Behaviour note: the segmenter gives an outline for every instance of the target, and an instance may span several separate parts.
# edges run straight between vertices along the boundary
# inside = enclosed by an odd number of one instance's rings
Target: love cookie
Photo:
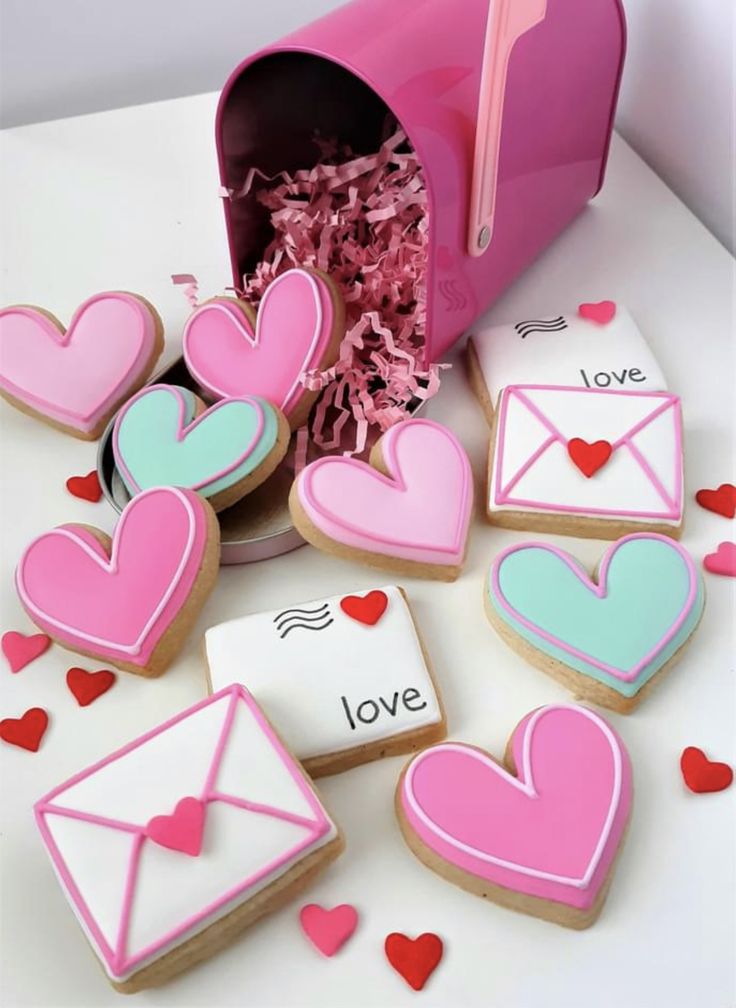
[[[116,418],[113,434],[113,450],[117,468],[131,496],[154,486],[170,485],[190,488],[206,498],[216,512],[227,508],[259,486],[270,476],[287,451],[290,437],[289,426],[281,411],[264,400],[254,397],[224,399],[207,409],[203,401],[186,388],[160,384],[145,388],[126,404]]]
[[[296,268],[281,274],[268,286],[256,313],[247,302],[232,298],[217,298],[200,305],[189,318],[183,333],[183,353],[189,371],[208,393],[215,398],[255,395],[274,403],[286,416],[293,430],[305,423],[319,390],[309,390],[301,380],[305,372],[327,368],[335,362],[344,331],[345,315],[343,300],[335,285],[327,276],[317,270]]]
[[[163,349],[163,325],[154,307],[140,295],[114,291],[96,294],[79,306],[66,332],[60,321],[44,309],[25,305],[11,306],[0,311],[0,394],[18,409],[80,439],[96,440],[123,401],[146,380]]]
[[[593,711],[574,705],[549,705],[531,712],[517,726],[506,749],[505,765],[474,746],[458,743],[440,743],[412,758],[400,777],[396,794],[397,817],[405,840],[414,854],[432,870],[465,889],[506,907],[579,930],[593,924],[601,911],[630,814],[632,799],[632,770],[626,749],[615,731]]]
[[[345,558],[357,560],[382,569],[447,581],[456,580],[464,562],[473,502],[473,480],[469,460],[460,442],[448,429],[427,419],[401,421],[384,434],[372,449],[369,464],[355,459],[332,456],[322,458],[306,466],[292,487],[289,503],[293,521],[301,535],[315,547]]]
[[[613,544],[605,554],[596,575],[592,579],[574,557],[548,544],[531,542],[516,544],[499,553],[491,566],[484,595],[486,615],[503,640],[529,662],[556,679],[579,697],[625,714],[634,709],[657,678],[674,663],[701,619],[704,603],[703,580],[687,550],[664,536],[641,533],[624,537]]]
[[[141,493],[125,507],[111,540],[103,531],[86,525],[65,524],[39,536],[25,549],[16,571],[16,590],[30,618],[47,634],[68,649],[150,678],[162,674],[180,650],[188,630],[215,584],[219,559],[219,526],[212,508],[193,491],[161,486]]]

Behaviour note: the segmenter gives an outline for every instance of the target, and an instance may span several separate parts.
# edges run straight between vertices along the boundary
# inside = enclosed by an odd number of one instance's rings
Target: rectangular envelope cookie
[[[234,684],[180,714],[57,787],[35,805],[36,820],[59,882],[86,936],[114,987],[125,994],[158,984],[219,950],[254,920],[291,899],[343,849],[343,839],[308,780],[245,688]]]
[[[312,777],[336,773],[384,756],[406,753],[445,737],[445,716],[427,656],[402,588],[385,586],[362,595],[335,596],[242,617],[207,630],[204,645],[210,688],[216,690],[235,681],[243,683],[278,727],[292,751]]]

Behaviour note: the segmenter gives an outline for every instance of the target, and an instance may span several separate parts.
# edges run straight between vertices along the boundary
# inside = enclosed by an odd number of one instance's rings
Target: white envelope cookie
[[[507,528],[613,539],[635,531],[657,532],[679,539],[683,517],[682,419],[679,397],[665,392],[620,392],[539,385],[515,385],[502,390],[491,433],[487,505],[488,521]]]
[[[655,357],[631,315],[623,305],[612,302],[602,302],[594,305],[582,305],[572,312],[488,327],[470,335],[467,350],[471,381],[490,423],[501,389],[514,384],[540,384],[611,390],[660,391],[667,389],[667,383]]]
[[[88,940],[115,988],[128,994],[158,984],[217,951],[254,920],[292,898],[315,873],[340,853],[344,842],[306,777],[246,690],[234,685],[190,708],[56,788],[35,805],[35,816],[57,877]]]
[[[340,772],[377,758],[410,752],[445,736],[445,716],[428,660],[404,593],[398,586],[386,586],[366,593],[331,597],[246,616],[208,629],[204,645],[210,687],[215,690],[236,681],[244,684],[282,733],[291,750],[312,777]]]

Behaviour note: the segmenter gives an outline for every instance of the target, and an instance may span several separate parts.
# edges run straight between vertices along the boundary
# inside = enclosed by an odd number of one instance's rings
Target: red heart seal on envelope
[[[567,445],[567,450],[570,458],[580,471],[588,478],[592,477],[610,458],[613,450],[611,445],[608,441],[602,440],[590,443],[580,438],[572,438]]]
[[[601,325],[608,324],[616,316],[616,303],[609,300],[605,300],[597,303],[583,303],[579,305],[578,313],[581,318],[595,322]]]

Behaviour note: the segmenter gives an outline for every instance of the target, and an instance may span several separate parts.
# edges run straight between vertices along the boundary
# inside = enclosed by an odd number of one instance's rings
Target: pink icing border
[[[493,503],[497,505],[515,504],[536,509],[567,513],[603,514],[635,518],[659,518],[676,521],[682,517],[682,432],[681,406],[679,397],[667,392],[640,392],[628,390],[585,389],[569,386],[526,385],[511,385],[502,391],[495,466],[495,493]],[[566,446],[567,440],[542,412],[540,408],[523,394],[523,390],[556,391],[576,393],[582,395],[606,395],[661,399],[665,401],[611,445],[614,451],[623,445],[627,447],[665,505],[666,511],[641,511],[560,504],[513,497],[511,491],[553,443],[560,443]],[[505,486],[499,488],[504,454],[508,401],[514,395],[550,432],[549,437],[536,449]],[[648,462],[631,439],[654,419],[670,408],[675,408],[675,476],[678,488],[676,500],[672,500]]]
[[[63,884],[95,941],[113,976],[120,978],[135,966],[192,929],[292,859],[326,834],[333,827],[318,800],[249,693],[241,685],[233,684],[184,711],[56,787],[34,805],[34,815],[50,857]],[[126,948],[139,862],[144,842],[146,825],[128,823],[59,806],[52,802],[55,797],[193,714],[229,695],[230,701],[200,799],[204,804],[218,800],[249,811],[305,826],[310,832],[294,848],[270,862],[197,913],[187,918],[178,926],[131,957],[127,955]],[[135,834],[129,862],[119,926],[114,950],[107,942],[67,868],[45,820],[47,814],[56,814]],[[313,820],[271,806],[247,801],[218,791],[215,784],[239,700],[245,703],[315,814]]]
[[[473,486],[472,473],[466,452],[457,438],[449,429],[438,423],[425,419],[412,419],[400,422],[388,430],[380,441],[383,461],[393,476],[386,476],[367,463],[352,458],[324,457],[308,465],[303,471],[296,484],[300,500],[311,512],[332,522],[359,541],[367,541],[378,547],[388,546],[420,553],[420,561],[452,563],[458,560],[462,555],[467,537],[473,502]],[[406,430],[416,429],[420,425],[435,430],[444,435],[457,454],[462,469],[463,479],[458,524],[452,546],[417,543],[382,537],[355,525],[328,511],[315,499],[311,485],[314,473],[324,466],[348,466],[370,473],[371,477],[388,486],[405,492],[408,488],[401,475],[396,442]],[[435,554],[446,555],[448,560],[438,560]],[[374,548],[370,552],[381,553],[381,549]]]
[[[228,397],[215,403],[185,426],[185,418],[186,400],[177,386],[162,384],[157,384],[145,387],[128,401],[116,418],[113,431],[113,451],[116,464],[128,485],[135,489],[136,494],[140,492],[140,487],[128,469],[119,445],[119,428],[127,414],[137,401],[154,391],[166,390],[178,401],[179,411],[177,426],[176,443],[182,443],[197,426],[218,410],[234,402],[247,403],[253,407],[258,417],[258,425],[253,438],[245,450],[232,464],[190,487],[194,491],[200,490],[228,475],[245,462],[259,443],[264,430],[264,400],[254,396]]]
[[[314,357],[320,345],[329,341],[334,323],[334,313],[331,293],[324,282],[314,274],[303,269],[295,268],[282,273],[268,285],[256,313],[255,335],[251,333],[244,322],[245,315],[234,303],[223,299],[204,303],[188,319],[182,335],[182,344],[185,361],[190,372],[203,386],[215,395],[226,397],[230,394],[213,384],[193,362],[189,346],[191,325],[204,313],[212,311],[224,312],[231,317],[244,339],[255,349],[261,342],[261,320],[267,310],[269,297],[280,283],[293,281],[295,272],[307,279],[314,295],[316,312],[314,332],[302,368],[308,370],[315,365]],[[280,404],[280,408],[287,414],[292,411],[304,391],[300,374],[296,375],[292,385]],[[325,319],[329,319],[329,330],[324,331]]]
[[[570,554],[549,544],[540,542],[526,542],[509,546],[495,557],[489,573],[493,595],[509,615],[540,638],[623,682],[634,682],[638,677],[679,632],[689,615],[697,596],[698,588],[698,575],[692,558],[682,546],[668,537],[653,533],[635,533],[624,537],[612,544],[604,554],[599,568],[598,583],[593,581],[575,558]],[[599,598],[607,597],[607,580],[608,568],[617,550],[626,543],[638,539],[661,541],[680,554],[685,563],[689,578],[688,595],[679,615],[672,626],[654,648],[649,652],[629,671],[618,669],[601,661],[547,632],[521,614],[507,601],[500,588],[499,575],[500,569],[506,557],[515,552],[527,549],[540,549],[553,554],[563,561],[587,589]]]
[[[107,648],[114,654],[140,655],[144,648],[146,640],[176,591],[192,557],[196,543],[197,532],[201,530],[202,508],[199,498],[185,490],[171,487],[156,487],[147,490],[137,496],[126,506],[114,531],[110,560],[97,540],[83,529],[73,533],[70,527],[58,527],[36,538],[24,551],[16,571],[16,589],[26,609],[46,625],[58,628],[75,640],[85,641],[98,647]],[[102,568],[112,573],[116,573],[121,540],[130,510],[148,496],[162,493],[177,497],[185,507],[189,521],[189,527],[185,550],[169,585],[135,642],[131,646],[93,636],[56,619],[37,607],[25,588],[23,570],[26,555],[39,540],[52,536],[59,536],[71,540]],[[82,535],[89,535],[89,541],[82,539]],[[199,514],[195,514],[195,502]]]
[[[66,418],[76,422],[72,425],[85,432],[92,430],[111,404],[128,385],[132,376],[139,373],[142,365],[148,358],[155,344],[156,326],[153,316],[142,300],[126,292],[109,291],[95,294],[78,306],[66,330],[62,333],[50,318],[36,308],[24,305],[10,306],[0,311],[0,317],[19,314],[31,319],[43,329],[46,335],[61,347],[65,347],[71,342],[78,319],[89,306],[100,300],[113,299],[123,301],[137,311],[143,322],[139,348],[134,362],[116,384],[100,398],[100,404],[89,414],[81,414],[43,399],[28,390],[19,387],[3,376],[0,369],[0,386],[20,401],[30,404],[46,415],[62,421]]]
[[[463,854],[503,869],[555,886],[565,886],[580,890],[588,890],[599,869],[607,869],[617,848],[608,846],[620,812],[627,814],[631,803],[630,766],[623,744],[611,727],[593,711],[576,705],[556,704],[542,707],[526,716],[514,730],[512,744],[516,756],[520,733],[522,737],[522,764],[516,777],[485,753],[463,743],[443,743],[427,748],[412,760],[402,782],[402,803],[429,833]],[[599,839],[583,876],[578,878],[562,876],[501,859],[465,843],[443,829],[427,816],[415,797],[412,786],[414,775],[418,766],[433,754],[443,751],[459,752],[480,762],[514,787],[533,798],[538,796],[534,786],[531,750],[534,729],[541,717],[558,710],[568,710],[585,717],[599,727],[608,742],[613,757],[614,779],[608,811]],[[538,895],[542,898],[559,899],[560,893],[544,889]],[[471,866],[458,864],[465,870],[477,875]],[[411,825],[418,833],[417,824],[414,820]],[[507,886],[503,880],[497,884]],[[615,838],[617,844],[621,834]],[[422,836],[425,843],[429,838]]]

